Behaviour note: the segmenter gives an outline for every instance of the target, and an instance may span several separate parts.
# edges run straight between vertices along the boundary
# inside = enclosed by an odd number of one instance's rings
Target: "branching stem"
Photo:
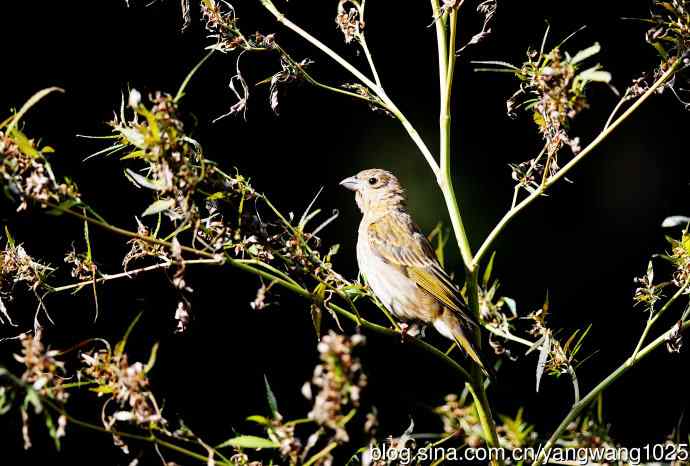
[[[596,148],[621,124],[629,117],[648,99],[672,77],[682,64],[682,60],[678,59],[658,78],[656,82],[625,111],[607,127],[581,151],[545,183],[507,212],[488,235],[474,257],[472,267],[478,266],[483,258],[487,254],[494,242],[514,217],[539,197],[586,157]]]
[[[674,327],[665,332],[649,344],[639,351],[637,358],[630,357],[596,386],[579,402],[574,404],[570,411],[558,426],[544,446],[541,455],[535,459],[532,466],[541,466],[547,459],[548,452],[554,447],[561,434],[565,431],[569,424],[575,420],[579,414],[593,402],[598,396],[602,392],[638,363],[642,359],[648,355],[665,342],[666,340],[674,330]],[[687,330],[690,325],[690,320],[684,322],[682,326],[682,330]]]

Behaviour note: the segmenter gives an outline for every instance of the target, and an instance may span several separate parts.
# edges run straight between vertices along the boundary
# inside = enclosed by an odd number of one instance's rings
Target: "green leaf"
[[[483,286],[485,288],[486,288],[490,279],[492,272],[496,252],[495,250],[492,254],[488,264],[484,272],[482,280]]]
[[[222,192],[216,192],[212,194],[208,196],[207,196],[206,200],[211,201],[213,201],[223,199],[226,197],[226,193]]]
[[[536,374],[536,392],[539,392],[540,381],[542,377],[546,364],[551,348],[551,341],[548,332],[545,336],[544,341],[541,347],[537,365]]]
[[[45,412],[44,415],[46,427],[48,431],[50,436],[53,440],[57,451],[60,451],[60,439],[57,432],[57,429],[52,418],[48,412]]]
[[[149,359],[144,369],[144,372],[147,373],[154,367],[157,357],[157,355],[159,347],[159,342],[156,342],[153,346],[150,354]]]
[[[165,188],[160,182],[156,182],[127,168],[125,172],[126,176],[136,185],[139,187],[147,188],[153,190],[159,191]]]
[[[64,210],[68,210],[77,205],[81,204],[80,200],[72,199],[68,199],[58,204],[57,208],[53,208],[47,211],[46,213],[53,216],[60,216],[64,214]]]
[[[6,224],[4,228],[8,245],[12,248],[16,247],[15,246],[15,242]]]
[[[265,388],[267,400],[271,414],[273,418],[277,418],[279,415],[276,397],[275,396],[271,388],[266,375],[264,375]]]
[[[600,52],[601,48],[600,43],[596,43],[591,46],[578,52],[570,59],[570,63],[574,65],[587,59],[595,55]]]
[[[247,417],[246,420],[252,422],[265,426],[270,425],[271,421],[267,418],[265,416],[257,415],[254,415]]]
[[[146,149],[145,137],[143,133],[137,129],[125,127],[118,127],[117,129],[125,139],[127,143],[136,147],[140,149]]]
[[[312,321],[316,335],[317,339],[320,339],[321,335],[321,331],[322,315],[323,313],[321,307],[314,305],[312,305],[310,310]]]
[[[140,312],[133,320],[128,327],[121,341],[118,342],[115,348],[115,355],[119,355],[123,354],[129,336],[141,317],[144,312]]]
[[[6,133],[12,133],[13,128],[16,126],[27,111],[46,96],[53,92],[59,92],[64,93],[63,89],[56,87],[50,87],[37,92],[31,97],[27,101],[21,108],[17,113],[11,120],[8,125]]]
[[[595,82],[608,83],[611,81],[612,77],[611,73],[601,70],[597,66],[583,71],[578,75],[578,79],[585,83],[590,82]]]
[[[13,392],[9,391],[6,387],[0,385],[0,416],[1,416],[9,412],[12,408]],[[4,369],[0,367],[0,375],[2,377]]]
[[[674,216],[670,216],[664,219],[662,223],[662,228],[671,228],[679,226],[684,226],[690,223],[690,217],[679,215]]]
[[[175,199],[159,199],[154,202],[146,208],[146,209],[142,214],[142,216],[154,215],[167,210],[175,205]]]
[[[17,145],[19,149],[22,153],[26,154],[34,158],[39,158],[40,154],[26,135],[17,129],[15,129],[10,133],[9,131],[8,133]]]
[[[506,305],[507,305],[511,312],[513,316],[517,317],[516,306],[516,301],[513,299],[509,297],[504,296],[502,299]]]
[[[241,435],[228,440],[227,440],[216,447],[217,449],[228,447],[255,449],[271,449],[278,448],[279,444],[269,439],[261,437],[248,435]]]

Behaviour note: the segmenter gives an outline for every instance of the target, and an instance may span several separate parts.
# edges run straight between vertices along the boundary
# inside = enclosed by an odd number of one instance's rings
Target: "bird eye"
[[[375,185],[377,182],[378,181],[377,178],[373,177],[372,177],[368,179],[368,183],[371,185]]]

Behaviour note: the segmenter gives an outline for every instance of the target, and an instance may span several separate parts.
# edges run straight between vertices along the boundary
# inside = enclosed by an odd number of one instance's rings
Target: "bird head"
[[[364,214],[370,213],[383,212],[401,205],[405,203],[404,191],[396,177],[391,173],[385,170],[379,169],[368,169],[362,171],[355,175],[347,178],[341,181],[340,185],[356,193],[356,201],[359,208]]]

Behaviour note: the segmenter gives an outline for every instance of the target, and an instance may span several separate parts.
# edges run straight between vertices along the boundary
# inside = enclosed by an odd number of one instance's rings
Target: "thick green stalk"
[[[455,48],[458,14],[457,9],[451,9],[450,13],[442,16],[439,0],[431,0],[432,11],[435,19],[438,51],[440,100],[439,129],[440,145],[440,171],[437,178],[442,191],[458,245],[465,265],[468,288],[468,296],[471,310],[475,315],[479,315],[477,272],[472,266],[473,259],[471,248],[463,222],[458,201],[453,188],[451,166],[451,107],[456,57]],[[475,364],[471,369],[470,378],[471,390],[486,442],[491,447],[499,447],[499,442],[494,419],[483,382],[483,376],[479,367]],[[475,346],[479,351],[481,347],[481,329],[476,327],[473,337]]]
[[[614,382],[627,372],[641,360],[665,342],[674,329],[672,328],[665,332],[644,348],[640,350],[636,358],[630,357],[595,387],[580,401],[574,404],[569,412],[550,437],[542,450],[542,454],[533,462],[532,466],[539,466],[543,464],[547,458],[547,454],[555,445],[558,440],[569,424],[575,420],[579,414],[595,400],[599,394],[609,387]],[[686,330],[690,325],[690,321],[685,321],[681,329]]]

